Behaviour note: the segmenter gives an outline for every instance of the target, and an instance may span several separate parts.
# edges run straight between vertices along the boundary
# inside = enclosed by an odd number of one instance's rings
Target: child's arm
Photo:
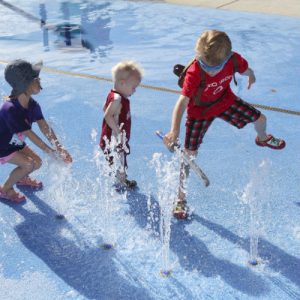
[[[109,127],[112,129],[113,135],[117,137],[121,132],[121,130],[119,127],[117,120],[120,113],[121,107],[121,99],[116,99],[110,103],[106,109],[104,115],[105,120]]]
[[[69,154],[67,150],[65,150],[58,140],[53,130],[49,125],[44,119],[40,119],[42,120],[37,121],[37,123],[41,131],[52,145],[56,147],[56,150],[61,157],[63,158],[64,162],[68,163],[72,162],[72,158],[70,154]]]
[[[182,117],[185,110],[190,99],[186,96],[180,95],[180,96],[174,108],[172,116],[172,123],[170,132],[165,135],[164,139],[164,143],[168,146],[169,146],[175,142],[176,142],[180,132],[180,126]]]
[[[51,148],[38,136],[30,129],[23,132],[22,133],[28,137],[34,144],[44,151],[49,154],[55,152],[55,150]]]
[[[248,88],[249,90],[251,86],[254,82],[255,84],[256,79],[254,73],[254,71],[250,68],[249,68],[243,73],[241,73],[241,75],[246,76],[248,76]]]

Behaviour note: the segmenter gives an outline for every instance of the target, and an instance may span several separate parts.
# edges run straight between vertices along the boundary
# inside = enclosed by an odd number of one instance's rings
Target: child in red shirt
[[[205,134],[215,118],[220,118],[232,125],[240,129],[249,123],[254,123],[254,127],[257,133],[255,141],[258,146],[267,147],[274,149],[283,149],[285,146],[285,141],[274,137],[270,134],[266,134],[266,117],[258,110],[235,95],[230,87],[230,83],[234,75],[234,71],[238,71],[241,75],[248,76],[248,90],[255,81],[255,76],[253,70],[249,68],[246,60],[239,54],[232,51],[231,42],[227,34],[224,32],[216,30],[209,30],[201,34],[197,41],[195,49],[196,53],[196,58],[190,65],[185,74],[181,94],[173,110],[171,130],[164,138],[165,144],[170,148],[177,140],[179,135],[181,119],[186,108],[187,109],[186,132],[184,150],[190,157],[195,157]],[[188,175],[189,168],[183,163],[181,169],[179,190],[178,191],[178,198],[175,202],[175,207],[173,212],[175,217],[184,219],[188,216],[186,205],[185,182]]]
[[[128,98],[133,94],[140,83],[142,78],[142,70],[134,61],[122,61],[112,68],[112,75],[114,84],[113,88],[109,93],[103,108],[104,112],[104,117],[102,125],[102,131],[100,141],[100,146],[112,166],[113,162],[112,150],[116,153],[121,167],[117,170],[116,177],[119,183],[123,186],[129,188],[135,188],[137,184],[135,180],[128,180],[126,172],[127,167],[127,156],[130,152],[129,139],[130,139],[131,125],[130,102]]]

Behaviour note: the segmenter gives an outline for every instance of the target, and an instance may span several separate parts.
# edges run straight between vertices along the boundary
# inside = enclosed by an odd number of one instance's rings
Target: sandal
[[[127,179],[127,174],[124,172],[117,171],[116,174],[116,185],[120,185],[124,188],[129,189],[133,189],[137,187],[137,182],[135,180],[131,180]]]
[[[129,189],[133,189],[137,187],[137,182],[135,180],[131,180],[125,179],[124,185]]]
[[[267,139],[261,142],[257,136],[255,140],[256,145],[263,147],[270,147],[268,148],[279,150],[284,148],[286,144],[284,140],[277,138],[273,137],[273,135],[269,134],[267,135]]]
[[[12,188],[7,191],[9,192],[4,192],[1,187],[0,190],[0,198],[11,201],[11,202],[18,203],[22,202],[26,200],[26,197],[22,194],[17,192]]]
[[[187,201],[178,199],[175,204],[175,208],[173,210],[173,216],[178,219],[182,220],[187,219],[189,215],[188,214],[188,207],[186,206],[186,202]]]
[[[34,189],[41,189],[43,187],[43,183],[42,182],[32,178],[28,176],[26,176],[20,180],[16,183],[16,186],[21,187],[28,187]]]
[[[122,193],[126,191],[127,190],[133,190],[137,188],[137,182],[135,180],[131,180],[125,179],[125,181],[124,182],[120,181],[117,182],[113,185],[114,187],[117,192]]]

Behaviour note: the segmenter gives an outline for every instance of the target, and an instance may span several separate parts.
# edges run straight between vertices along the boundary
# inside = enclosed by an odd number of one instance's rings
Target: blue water
[[[68,169],[47,159],[39,150],[32,146],[44,158],[44,165],[35,175],[44,182],[45,190],[34,193],[23,190],[29,200],[23,205],[12,205],[1,201],[0,216],[0,299],[204,299],[300,299],[300,196],[299,116],[266,110],[269,132],[286,139],[287,147],[282,151],[258,148],[254,142],[255,134],[251,124],[240,131],[216,119],[205,137],[197,161],[210,178],[211,184],[207,189],[193,173],[188,183],[188,201],[193,212],[192,219],[183,223],[172,220],[169,261],[172,271],[170,278],[160,276],[162,265],[159,232],[160,214],[156,173],[150,163],[154,153],[162,153],[163,162],[170,160],[171,156],[154,133],[158,128],[166,132],[170,126],[172,110],[177,98],[177,94],[141,87],[131,98],[132,122],[131,154],[129,158],[129,177],[138,180],[139,190],[126,194],[113,193],[110,232],[114,235],[115,247],[107,252],[101,248],[107,229],[103,212],[104,195],[97,181],[104,177],[93,159],[98,140],[103,115],[102,105],[111,86],[110,82],[52,72],[46,69],[41,72],[43,91],[35,97],[41,105],[45,116],[75,160],[72,167]],[[192,56],[196,39],[203,30],[217,28],[226,31],[232,39],[233,48],[247,58],[257,77],[255,85],[248,91],[246,79],[238,76],[238,86],[233,88],[244,99],[252,103],[299,111],[299,96],[300,86],[299,71],[300,19],[263,14],[243,13],[166,4],[153,1],[86,1],[57,2],[43,1],[48,31],[43,33],[38,22],[28,18],[0,4],[0,52],[1,96],[9,95],[10,89],[3,76],[6,61],[19,58],[35,61],[42,59],[46,67],[109,78],[111,66],[124,59],[133,59],[139,62],[146,72],[142,84],[177,90],[176,79],[172,72],[173,64],[188,62]],[[259,166],[266,158],[270,165],[262,184],[253,185],[252,195],[259,195],[256,219],[259,234],[258,253],[261,263],[255,267],[248,266],[250,246],[250,208],[251,195],[247,194],[247,185],[261,175]],[[34,1],[9,1],[32,16],[40,19],[40,6]],[[78,25],[82,30],[81,36],[75,31],[66,45],[66,35],[59,35],[54,29],[61,25]],[[4,180],[12,166],[0,166],[0,181]],[[58,220],[54,217],[58,213],[64,213],[66,220]],[[98,135],[95,142],[91,135],[94,130]]]

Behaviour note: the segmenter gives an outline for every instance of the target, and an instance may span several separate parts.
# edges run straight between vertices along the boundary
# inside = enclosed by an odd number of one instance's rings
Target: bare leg
[[[261,141],[263,141],[267,139],[268,137],[266,133],[266,119],[265,115],[261,114],[259,118],[254,122],[254,127],[257,133],[258,139]]]
[[[126,177],[125,157],[125,155],[124,151],[121,151],[117,153],[117,157],[119,162],[119,167],[116,171],[116,176],[117,178],[122,184],[125,183]]]
[[[127,165],[126,154],[123,150],[122,152],[118,153],[118,155],[120,163],[120,167],[117,171],[117,172],[116,176],[120,183],[127,188],[132,189],[136,188],[137,184],[138,183],[134,180],[129,180],[127,177],[127,171],[126,173]]]
[[[186,191],[187,179],[189,175],[190,166],[184,162],[183,158],[182,158],[180,170],[180,176],[178,192],[177,197],[174,204],[173,215],[178,219],[186,219],[188,216],[188,210],[186,204]],[[187,150],[186,153],[188,153]]]
[[[180,179],[178,193],[178,200],[181,201],[186,201],[186,182],[189,175],[189,173],[190,167],[182,160],[181,164],[180,173]],[[197,151],[184,150],[186,154],[188,154],[189,157],[194,157],[197,155]]]
[[[180,173],[180,179],[178,193],[178,200],[182,201],[186,201],[186,182],[189,175],[189,171],[190,169],[189,165],[188,165],[183,161],[181,162]]]
[[[188,216],[188,209],[186,205],[186,189],[187,179],[189,175],[189,172],[190,166],[183,161],[183,159],[182,159],[180,171],[180,179],[177,198],[175,201],[174,205],[173,214],[177,219],[186,219]],[[190,157],[195,157],[197,153],[197,151],[184,150],[186,154]]]
[[[13,189],[13,185],[18,181],[34,171],[40,168],[41,164],[41,160],[38,155],[33,152],[29,147],[25,147],[25,148],[17,152],[15,156],[8,161],[8,163],[13,164],[18,166],[10,173],[2,188],[3,192],[6,192],[12,189]]]

